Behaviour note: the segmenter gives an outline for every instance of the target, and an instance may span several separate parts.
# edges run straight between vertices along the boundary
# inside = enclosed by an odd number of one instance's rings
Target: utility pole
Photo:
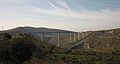
[[[2,27],[2,32],[3,30],[3,25]]]
[[[1,31],[3,31],[3,26],[1,26]]]

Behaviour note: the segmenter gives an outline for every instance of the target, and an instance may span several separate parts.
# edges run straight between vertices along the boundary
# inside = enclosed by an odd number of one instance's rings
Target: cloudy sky
[[[0,0],[0,26],[4,26],[4,30],[9,29],[20,26],[27,26],[40,27],[44,27],[55,28],[71,30],[78,31],[98,30],[107,29],[116,28],[120,28],[120,0]]]

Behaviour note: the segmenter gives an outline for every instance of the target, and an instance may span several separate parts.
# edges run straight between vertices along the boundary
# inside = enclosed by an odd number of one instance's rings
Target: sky
[[[0,0],[0,26],[3,26],[4,30],[5,30],[21,26],[25,26],[42,27],[55,28],[67,30],[78,31],[87,31],[102,30],[107,29],[120,28],[120,0]]]

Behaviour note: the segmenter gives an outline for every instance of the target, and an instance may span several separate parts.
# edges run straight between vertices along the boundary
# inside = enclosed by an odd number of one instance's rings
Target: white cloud
[[[55,0],[55,3],[57,4],[55,4],[50,1],[48,2],[50,6],[51,5],[53,8],[58,9],[60,9],[58,8],[69,10],[70,9],[69,5],[65,2],[61,0]]]
[[[43,9],[39,8],[37,8],[33,9],[34,14],[35,13],[42,14],[42,13],[54,16],[59,17],[70,19],[76,19],[84,21],[116,21],[120,20],[120,10],[109,10],[95,11],[81,11],[77,12],[79,11],[74,11],[62,9],[61,8],[57,9],[56,8],[50,11],[50,10]]]
[[[53,3],[49,2],[48,2],[50,6],[56,9],[59,7],[56,7]]]
[[[66,9],[70,9],[70,8],[67,3],[61,0],[56,0],[57,3],[61,6]]]
[[[46,26],[51,26],[56,28],[58,27],[75,30],[85,30],[102,29],[117,27],[120,27],[120,20],[119,22],[120,18],[120,9],[105,9],[98,11],[93,11],[85,10],[79,11],[75,11],[71,9],[70,8],[68,4],[67,6],[67,3],[61,0],[55,0],[56,3],[54,3],[49,0],[47,1],[51,8],[52,7],[51,9],[46,9],[38,7],[35,7],[31,5],[27,5],[26,3],[26,5],[20,4],[21,5],[16,5],[16,7],[12,6],[13,7],[9,6],[0,6],[0,25],[10,25],[8,26],[16,25],[14,26],[21,25],[27,25],[31,24],[29,25]],[[10,0],[12,1],[4,0],[0,0],[0,4],[1,2],[5,2],[20,3],[19,0]],[[24,2],[26,1],[21,1],[21,3]],[[40,0],[38,1],[42,1],[44,0]],[[57,3],[58,5],[55,4]],[[11,23],[13,24],[10,24]]]

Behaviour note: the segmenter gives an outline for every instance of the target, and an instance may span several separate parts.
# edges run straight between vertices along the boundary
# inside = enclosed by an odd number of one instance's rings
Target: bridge
[[[89,33],[89,34],[85,36],[80,40],[76,41],[74,45],[72,45],[69,49],[75,48],[74,47],[82,44],[86,39],[90,37],[93,33]]]
[[[95,38],[106,39],[118,39],[119,41],[120,37],[120,31],[113,30],[109,30],[107,31],[99,31],[89,32],[91,31],[87,32],[77,32],[63,31],[59,32],[61,31],[57,32],[51,32],[53,31],[47,32],[48,31],[44,32],[38,32],[30,33],[37,36],[42,40],[40,41],[46,41],[47,38],[48,36],[48,38],[51,37],[51,40],[47,41],[48,42],[53,44],[57,46],[58,47],[60,47],[64,45],[68,45],[66,44],[71,45],[67,47],[70,49],[71,49],[82,44],[86,41],[86,39],[93,35],[94,32],[94,36]],[[3,30],[3,26],[1,26],[1,28],[0,32],[4,31]],[[3,40],[3,37],[0,36],[0,41]],[[115,34],[117,35],[114,35]]]
[[[48,37],[52,37],[53,38],[49,41],[47,42],[51,43],[55,42],[57,47],[59,47],[63,44],[60,44],[64,42],[65,43],[77,43],[71,47],[71,48],[79,44],[78,42],[81,42],[89,36],[90,36],[90,33],[92,32],[38,32],[40,33],[37,32],[32,34],[40,35],[39,36],[42,41],[45,41],[45,38]],[[48,34],[49,34],[49,35],[48,36]],[[52,36],[50,36],[50,35],[51,35]]]
[[[115,33],[115,32],[112,31],[112,33],[110,32],[92,32],[88,31],[90,32],[35,32],[30,34],[38,36],[41,40],[42,41],[46,41],[47,36],[49,39],[49,37],[52,39],[46,42],[53,43],[54,45],[54,42],[56,46],[59,47],[60,47],[67,43],[69,46],[69,44],[72,46],[69,47],[67,47],[71,49],[75,47],[75,46],[82,45],[80,44],[84,43],[85,40],[90,37],[94,34],[95,36],[93,37],[100,38],[117,38],[120,39],[119,36],[120,38],[120,35],[116,36],[114,36],[111,34]],[[110,35],[109,37],[109,33],[111,35],[112,35],[111,37]],[[108,36],[105,35],[108,34]],[[1,41],[1,37],[0,39]]]

